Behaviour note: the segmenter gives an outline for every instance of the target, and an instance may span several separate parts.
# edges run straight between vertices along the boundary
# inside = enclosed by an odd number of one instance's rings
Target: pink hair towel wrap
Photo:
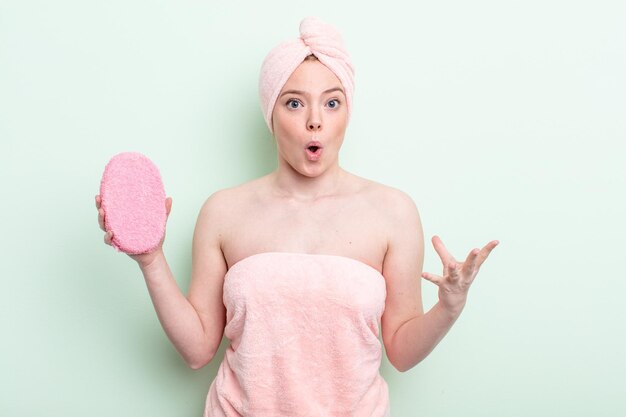
[[[164,235],[167,216],[165,203],[166,197],[164,186],[157,166],[146,156],[137,152],[126,152],[115,155],[105,167],[100,186],[101,204],[105,214],[105,230],[113,232],[112,246],[117,250],[129,254],[139,254],[151,252],[158,247]]]
[[[355,74],[354,68],[340,32],[332,25],[323,21],[316,17],[311,16],[303,19],[300,24],[299,29],[300,34],[298,38],[281,42],[268,53],[262,64],[259,79],[259,92],[262,111],[269,130],[273,134],[272,116],[274,107],[281,90],[292,74],[308,55],[315,55],[319,61],[335,74],[343,86],[346,97],[348,120],[351,113],[355,84],[354,78]]]

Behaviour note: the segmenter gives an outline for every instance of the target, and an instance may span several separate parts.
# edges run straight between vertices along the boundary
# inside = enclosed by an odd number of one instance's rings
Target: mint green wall
[[[464,313],[449,334],[426,360],[406,373],[398,373],[385,358],[381,371],[390,386],[392,417],[579,416],[624,416],[623,377],[626,372],[624,327],[626,286],[623,266],[626,169],[626,4],[621,1],[509,1],[385,2],[367,10],[357,2],[320,1],[304,2],[148,1],[0,1],[0,160],[2,285],[0,289],[0,416],[201,416],[206,394],[228,342],[225,338],[215,361],[198,372],[188,369],[160,328],[139,269],[133,261],[104,244],[94,203],[102,172],[110,157],[121,151],[142,151],[158,165],[173,203],[164,250],[179,284],[186,292],[190,279],[192,233],[201,203],[213,192],[268,173],[277,165],[275,151],[260,111],[257,93],[258,70],[266,53],[280,41],[297,36],[300,19],[314,14],[341,29],[356,68],[355,108],[339,160],[346,170],[408,192],[419,207],[427,240],[425,270],[439,273],[442,267],[428,239],[438,233],[457,259],[494,238],[501,241],[477,277]],[[436,302],[436,287],[423,280],[425,306]]]

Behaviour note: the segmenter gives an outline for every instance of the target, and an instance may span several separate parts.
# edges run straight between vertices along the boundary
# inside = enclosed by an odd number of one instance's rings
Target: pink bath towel
[[[382,355],[382,344],[379,338],[380,320],[385,306],[386,288],[384,276],[372,267],[356,259],[334,255],[276,252],[263,252],[244,258],[229,269],[225,277],[223,299],[228,312],[225,333],[230,343],[207,396],[204,417],[288,417],[312,416],[327,417],[386,417],[390,415],[388,387],[379,372]]]
[[[105,213],[105,230],[113,232],[112,246],[117,250],[130,254],[138,254],[150,252],[159,245],[164,234],[167,215],[165,204],[166,197],[163,183],[157,166],[146,156],[137,152],[125,152],[116,155],[109,161],[105,168],[100,184],[101,206]]]

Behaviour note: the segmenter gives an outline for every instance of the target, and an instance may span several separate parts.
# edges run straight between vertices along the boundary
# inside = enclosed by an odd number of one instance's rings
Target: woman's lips
[[[314,140],[313,140],[306,144],[305,151],[308,160],[311,161],[318,161],[321,156],[323,149],[321,142]]]
[[[323,149],[322,147],[316,147],[318,148],[314,151],[309,148],[304,149],[306,153],[308,161],[317,161],[320,159]]]

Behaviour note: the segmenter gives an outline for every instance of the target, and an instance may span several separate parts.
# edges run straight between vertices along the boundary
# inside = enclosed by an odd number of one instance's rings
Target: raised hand
[[[439,290],[438,294],[439,300],[448,311],[459,313],[464,307],[467,297],[468,291],[478,272],[480,267],[487,258],[491,252],[500,242],[496,240],[490,242],[481,249],[476,248],[471,251],[464,262],[460,263],[450,254],[441,240],[438,236],[433,236],[432,242],[435,249],[442,261],[443,265],[443,276],[425,272],[422,275],[422,277],[438,286]]]

